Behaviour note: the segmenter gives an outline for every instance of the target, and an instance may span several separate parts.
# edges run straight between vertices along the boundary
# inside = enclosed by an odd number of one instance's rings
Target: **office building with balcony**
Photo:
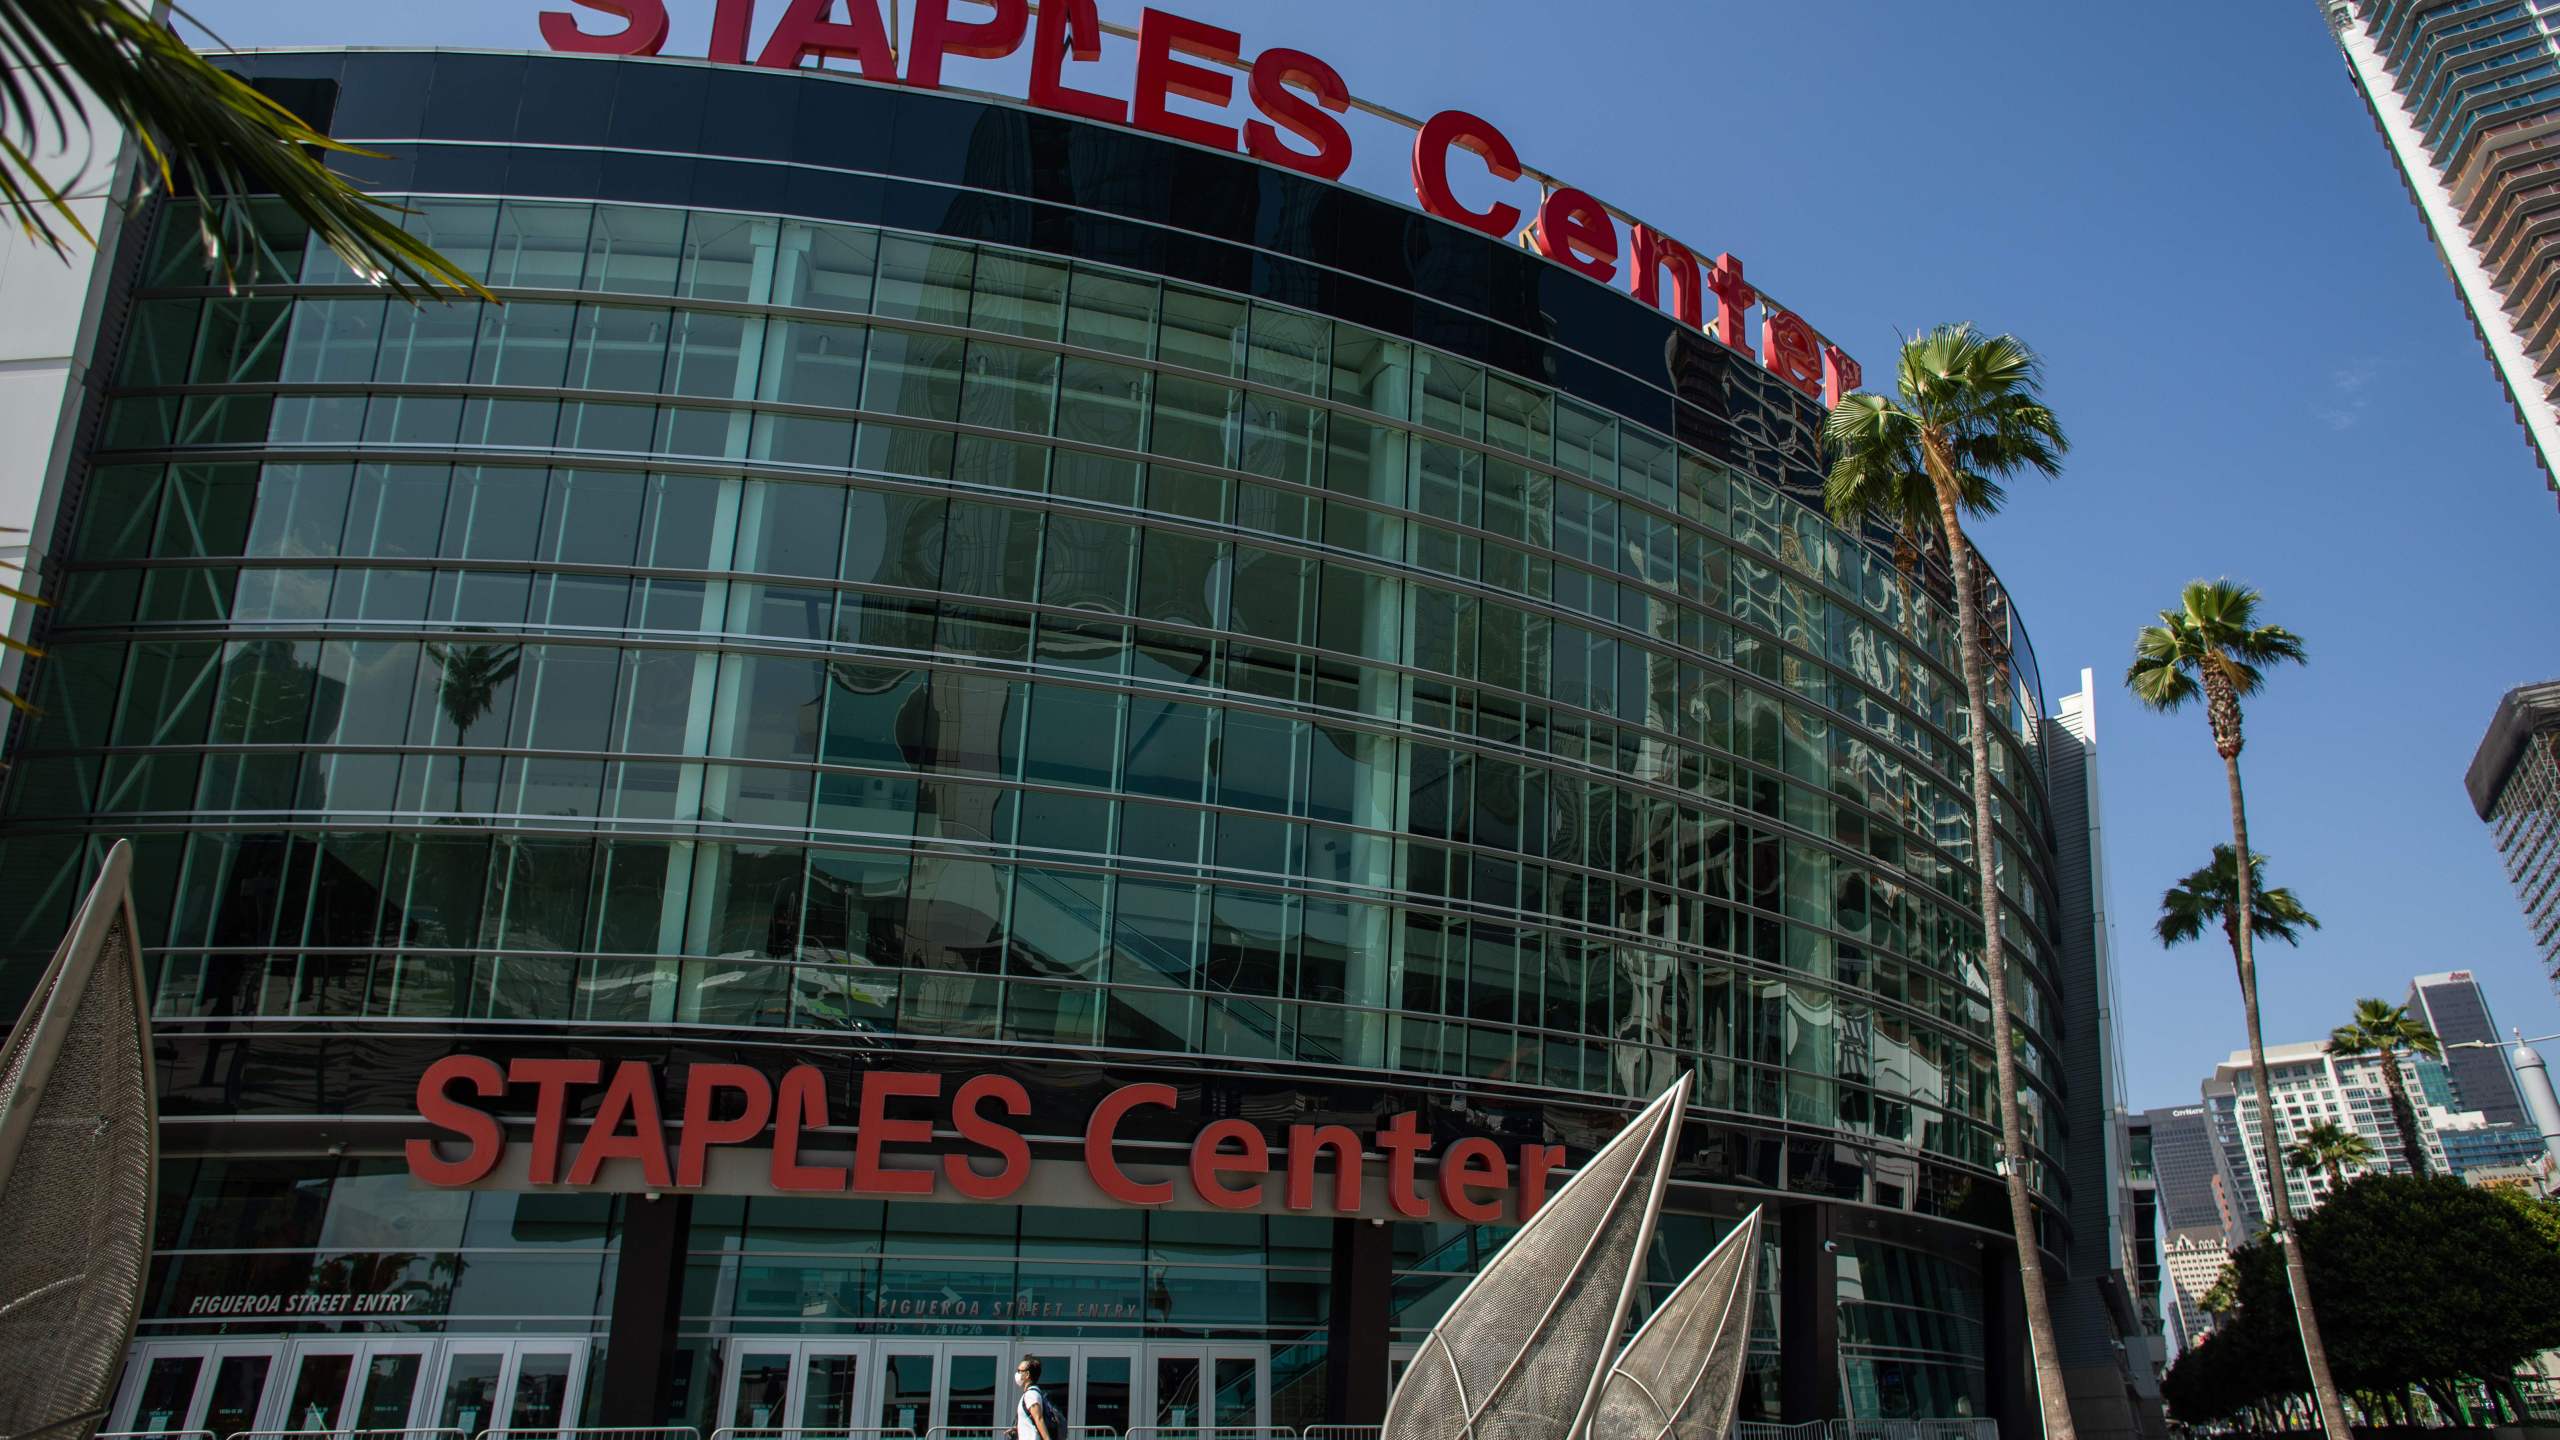
[[[2351,77],[2441,257],[2549,485],[2560,484],[2560,399],[2560,255],[2549,226],[2560,210],[2560,42],[2538,0],[2320,0]]]

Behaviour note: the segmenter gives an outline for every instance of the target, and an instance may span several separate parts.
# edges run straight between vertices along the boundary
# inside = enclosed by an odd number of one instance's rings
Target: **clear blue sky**
[[[2264,957],[2269,1040],[2316,1039],[2367,993],[2401,999],[2411,973],[2468,967],[2482,976],[2502,1024],[2560,1031],[2557,1005],[2460,779],[2497,699],[2510,686],[2559,674],[2560,516],[2311,0],[2179,0],[2140,8],[2012,0],[1952,4],[1451,0],[1180,0],[1168,8],[1242,30],[1247,53],[1286,44],[1330,59],[1357,94],[1410,113],[1465,107],[1496,121],[1533,164],[1645,217],[1707,252],[1735,252],[1758,280],[1885,375],[1898,332],[1958,318],[2022,335],[2048,358],[2051,398],[2076,443],[2065,479],[2025,485],[1979,538],[2022,606],[2055,699],[2096,668],[2111,889],[2133,1104],[2193,1103],[2201,1075],[2243,1041],[2227,951],[2205,946],[2164,954],[2147,938],[2159,891],[2228,834],[2221,777],[2200,717],[2138,714],[2117,684],[2134,632],[2191,577],[2231,574],[2266,590],[2270,617],[2307,635],[2313,664],[2279,676],[2248,713],[2253,838],[2327,926],[2298,952]],[[533,0],[349,6],[341,0],[200,0],[194,10],[233,43],[424,43],[538,47]],[[1409,199],[1392,134],[1363,130],[1355,181]],[[700,54],[711,0],[673,0],[672,53]],[[1006,87],[995,67],[953,61],[950,83]],[[1100,0],[1106,18],[1135,22],[1135,0]]]

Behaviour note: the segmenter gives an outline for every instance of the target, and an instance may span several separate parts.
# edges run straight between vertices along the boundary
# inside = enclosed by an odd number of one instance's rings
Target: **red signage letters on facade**
[[[1340,179],[1352,161],[1352,137],[1336,116],[1348,110],[1349,93],[1337,71],[1317,57],[1283,47],[1267,50],[1245,64],[1240,33],[1151,8],[1142,11],[1133,93],[1129,102],[1067,83],[1065,67],[1100,60],[1102,29],[1094,0],[1041,0],[1035,15],[1028,0],[968,0],[979,19],[956,18],[952,0],[917,0],[903,84],[938,89],[945,58],[1001,59],[1032,45],[1027,98],[1035,106],[1260,159],[1326,180]],[[1700,261],[1690,248],[1637,224],[1622,251],[1617,220],[1601,202],[1581,190],[1561,186],[1545,197],[1525,240],[1545,257],[1604,284],[1617,278],[1621,253],[1633,252],[1627,287],[1639,299],[1659,307],[1659,274],[1672,274],[1672,312],[1686,326],[1704,328]],[[1425,212],[1501,239],[1520,234],[1523,212],[1507,202],[1476,211],[1458,198],[1449,178],[1454,151],[1469,151],[1499,182],[1517,182],[1524,172],[1515,146],[1491,122],[1463,110],[1444,110],[1424,121],[1414,141],[1410,172],[1417,202]],[[876,0],[844,0],[846,20],[832,19],[837,0],[789,0],[754,64],[785,69],[828,58],[849,61],[869,80],[898,82],[898,56]],[[544,42],[556,51],[624,55],[660,54],[671,29],[666,0],[567,0],[620,26],[597,34],[580,28],[575,11],[543,10],[537,18]],[[1832,405],[1858,384],[1859,367],[1793,314],[1764,305],[1759,355],[1787,383]],[[1747,310],[1757,298],[1732,256],[1720,256],[1704,285],[1718,297],[1716,335],[1743,356],[1756,353],[1743,336]],[[744,65],[757,0],[715,0],[707,58]],[[1246,64],[1247,95],[1256,114],[1240,126],[1173,107],[1176,100],[1223,111],[1233,99],[1237,66]]]
[[[531,1184],[593,1187],[608,1161],[630,1161],[651,1189],[694,1189],[705,1185],[712,1151],[771,1139],[768,1180],[775,1191],[930,1198],[944,1187],[969,1200],[1002,1201],[1018,1193],[1031,1177],[1031,1146],[1011,1120],[1031,1113],[1030,1097],[1021,1082],[999,1075],[970,1076],[943,1101],[944,1077],[919,1072],[871,1071],[860,1077],[851,1166],[813,1165],[803,1158],[808,1133],[828,1125],[825,1077],[815,1065],[794,1065],[775,1082],[753,1067],[715,1063],[691,1064],[672,1143],[661,1111],[656,1073],[648,1062],[526,1058],[504,1066],[480,1056],[454,1055],[429,1065],[415,1092],[418,1117],[442,1134],[406,1142],[409,1171],[423,1184],[446,1187],[474,1185],[493,1174],[507,1147],[504,1125],[483,1105],[523,1086],[534,1097],[526,1175]],[[1432,1213],[1420,1164],[1436,1145],[1409,1110],[1393,1115],[1370,1137],[1340,1125],[1292,1125],[1278,1156],[1280,1204],[1288,1210],[1357,1215],[1364,1209],[1368,1151],[1384,1156],[1386,1203],[1397,1215],[1419,1219]],[[1561,1146],[1525,1143],[1509,1154],[1494,1140],[1470,1136],[1447,1147],[1429,1181],[1444,1212],[1473,1224],[1503,1220],[1507,1191],[1523,1220],[1541,1204],[1565,1154]],[[1202,1128],[1187,1147],[1188,1180],[1195,1195],[1212,1208],[1247,1209],[1263,1205],[1274,1175],[1272,1144],[1256,1124],[1223,1118]],[[1155,1207],[1175,1200],[1175,1182],[1131,1176],[1115,1153],[1121,1130],[1133,1110],[1176,1107],[1180,1095],[1171,1085],[1140,1082],[1111,1091],[1091,1110],[1082,1138],[1083,1166],[1098,1191],[1117,1203]],[[593,1122],[574,1146],[566,1141],[570,1092],[602,1086]],[[941,1132],[963,1147],[936,1155]],[[1330,1190],[1319,1189],[1319,1165],[1330,1171]]]

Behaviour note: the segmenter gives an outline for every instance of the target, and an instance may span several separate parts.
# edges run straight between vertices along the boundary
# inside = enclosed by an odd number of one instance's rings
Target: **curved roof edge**
[[[2533,734],[2560,728],[2560,679],[2516,687],[2503,696],[2465,775],[2465,784],[2477,815],[2485,822],[2491,817],[2500,794]]]

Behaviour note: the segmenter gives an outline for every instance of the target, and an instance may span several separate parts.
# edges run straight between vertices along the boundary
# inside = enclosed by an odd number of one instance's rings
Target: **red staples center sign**
[[[1069,68],[1099,61],[1104,31],[1093,0],[1001,0],[968,0],[977,18],[954,18],[952,0],[917,0],[904,75],[877,0],[790,0],[759,51],[748,54],[757,0],[715,0],[707,59],[787,70],[827,59],[849,62],[868,80],[939,89],[945,58],[1002,59],[1031,45],[1027,100],[1036,107],[1252,157],[1324,180],[1339,180],[1354,158],[1352,136],[1339,119],[1353,103],[1340,74],[1322,58],[1272,47],[1245,61],[1240,33],[1150,8],[1142,13],[1133,93],[1126,99],[1080,87]],[[1549,260],[1605,284],[1621,275],[1635,298],[1662,308],[1661,279],[1670,277],[1669,309],[1682,324],[1704,331],[1709,297],[1716,311],[1712,335],[1803,393],[1831,405],[1861,384],[1860,366],[1801,319],[1757,294],[1730,253],[1703,265],[1695,250],[1638,222],[1622,228],[1609,207],[1580,189],[1560,185],[1546,191],[1524,240]],[[1497,238],[1513,236],[1527,217],[1508,202],[1472,210],[1452,191],[1452,165],[1475,165],[1505,183],[1527,174],[1511,141],[1488,120],[1454,108],[1420,121],[1410,160],[1414,198],[1424,212]],[[544,42],[557,52],[656,56],[668,40],[667,0],[569,0],[595,19],[620,26],[603,34],[582,30],[577,12],[547,9],[537,15]],[[1239,126],[1223,117],[1241,80],[1255,114]],[[1758,349],[1745,338],[1747,314],[1761,308]],[[1214,116],[1176,107],[1178,102],[1221,112]]]
[[[1010,1077],[983,1074],[964,1079],[945,1097],[943,1075],[870,1070],[859,1081],[849,1165],[819,1163],[809,1151],[811,1138],[829,1125],[826,1076],[814,1064],[793,1065],[776,1080],[752,1066],[691,1063],[672,1140],[655,1067],[640,1060],[521,1058],[508,1062],[458,1054],[435,1061],[421,1075],[416,1094],[417,1116],[438,1134],[405,1143],[408,1171],[423,1185],[458,1188],[488,1182],[510,1147],[500,1118],[472,1100],[497,1101],[517,1086],[534,1094],[524,1178],[531,1184],[603,1189],[605,1165],[623,1161],[649,1191],[703,1189],[716,1152],[770,1143],[764,1181],[773,1192],[1006,1201],[1032,1180],[1030,1141],[1010,1121],[1032,1110],[1026,1087]],[[1437,1144],[1409,1111],[1396,1113],[1368,1137],[1341,1125],[1291,1125],[1277,1155],[1259,1126],[1240,1119],[1215,1119],[1195,1133],[1181,1167],[1197,1200],[1219,1210],[1259,1209],[1273,1185],[1285,1210],[1356,1216],[1366,1208],[1367,1151],[1383,1154],[1386,1206],[1414,1220],[1440,1212],[1474,1224],[1526,1218],[1538,1208],[1565,1156],[1562,1145],[1522,1144],[1512,1154],[1488,1137],[1460,1138],[1439,1154],[1428,1194],[1418,1164]],[[1170,1085],[1139,1082],[1110,1091],[1091,1111],[1082,1136],[1082,1166],[1094,1189],[1112,1203],[1149,1207],[1175,1203],[1175,1179],[1133,1175],[1116,1153],[1123,1124],[1134,1111],[1174,1108],[1179,1096]],[[567,1124],[572,1093],[596,1098],[592,1124],[572,1143]]]

